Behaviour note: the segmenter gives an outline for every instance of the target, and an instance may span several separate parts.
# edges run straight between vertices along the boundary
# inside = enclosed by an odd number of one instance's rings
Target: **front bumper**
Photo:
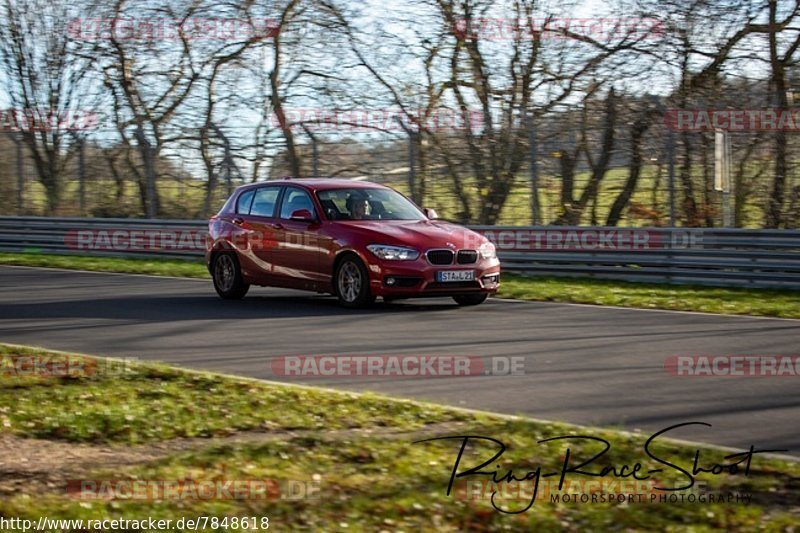
[[[496,258],[488,260],[482,259],[475,263],[471,264],[431,265],[423,255],[419,259],[412,261],[384,261],[374,258],[366,264],[370,277],[371,292],[375,296],[406,298],[418,297],[449,296],[464,294],[486,293],[493,294],[498,290],[500,281],[500,263]],[[448,270],[474,270],[474,281],[456,282],[436,282],[436,272]]]

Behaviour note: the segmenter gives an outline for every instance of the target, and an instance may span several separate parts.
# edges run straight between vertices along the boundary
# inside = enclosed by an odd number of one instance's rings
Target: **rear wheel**
[[[357,257],[353,255],[349,255],[339,262],[334,276],[336,292],[340,304],[345,307],[352,308],[357,308],[366,306],[372,303],[376,299],[370,292],[368,272],[362,261]]]
[[[215,289],[219,296],[224,299],[239,299],[243,298],[251,286],[243,281],[239,264],[235,254],[228,252],[223,252],[215,255],[212,265],[212,276]]]
[[[457,295],[452,297],[459,306],[471,306],[478,305],[484,302],[488,297],[488,293],[476,293],[478,294]]]

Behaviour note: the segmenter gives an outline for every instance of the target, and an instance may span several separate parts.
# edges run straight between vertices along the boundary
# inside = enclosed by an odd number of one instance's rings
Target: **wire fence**
[[[608,167],[597,184],[597,190],[574,223],[582,225],[606,225],[613,207],[627,189],[631,193],[615,226],[652,226],[763,227],[774,183],[775,150],[772,131],[730,133],[730,190],[718,191],[715,132],[711,131],[675,132],[660,122],[651,128],[640,145],[641,168],[633,186],[631,139],[622,129],[610,154]],[[479,223],[475,208],[469,216],[463,206],[478,206],[484,194],[474,164],[473,149],[455,135],[435,143],[428,138],[399,132],[377,135],[359,133],[348,137],[300,132],[295,136],[303,175],[370,180],[395,187],[422,205],[436,209],[442,217],[465,223]],[[125,159],[117,146],[88,141],[82,161],[74,147],[66,156],[58,187],[58,199],[53,208],[33,157],[13,134],[0,135],[3,164],[0,168],[0,215],[120,217],[146,217],[146,188],[136,167],[136,157]],[[524,159],[510,181],[496,224],[521,225],[557,223],[584,191],[593,174],[584,149],[595,160],[599,155],[600,129],[541,130],[525,137]],[[292,174],[285,149],[278,140],[258,157],[252,148],[234,148],[228,158],[220,157],[215,163],[212,182],[199,150],[190,145],[170,146],[160,152],[157,164],[158,218],[199,219],[216,212],[235,187],[248,182],[273,179]],[[786,228],[800,228],[800,141],[791,133],[787,135],[787,172],[782,210]],[[565,195],[565,157],[574,160],[571,194]],[[685,217],[686,196],[693,198],[700,219],[691,224]],[[723,219],[727,206],[733,215],[727,225]],[[588,148],[581,148],[581,138],[589,138]]]

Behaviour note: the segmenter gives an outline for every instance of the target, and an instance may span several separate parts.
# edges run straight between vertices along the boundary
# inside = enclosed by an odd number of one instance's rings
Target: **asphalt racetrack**
[[[666,359],[675,355],[798,355],[800,340],[800,321],[543,303],[531,303],[491,299],[481,306],[461,309],[449,299],[408,300],[357,311],[341,309],[333,298],[286,290],[253,288],[243,301],[222,301],[216,296],[210,281],[0,266],[0,341],[99,355],[140,358],[258,378],[358,390],[369,390],[463,407],[581,424],[656,431],[681,422],[703,421],[714,427],[691,426],[669,434],[674,437],[747,449],[789,449],[788,454],[800,456],[800,377],[677,377],[664,370]],[[430,377],[298,377],[276,375],[271,365],[274,357],[332,355],[439,355],[500,356],[523,365],[524,372],[517,375]]]

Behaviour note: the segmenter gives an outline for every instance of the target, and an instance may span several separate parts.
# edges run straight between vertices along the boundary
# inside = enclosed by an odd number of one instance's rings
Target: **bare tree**
[[[115,122],[120,135],[126,145],[135,147],[139,154],[141,165],[131,162],[139,186],[143,210],[148,218],[156,218],[159,212],[158,175],[156,163],[165,144],[164,130],[188,96],[199,78],[199,74],[187,35],[182,31],[178,31],[179,46],[164,50],[172,44],[156,39],[122,39],[117,31],[111,31],[105,47],[105,61],[103,66],[106,87],[113,93]],[[145,18],[147,11],[134,6],[129,9],[127,0],[117,0],[113,10],[113,20],[122,20],[125,16],[135,20]],[[177,13],[169,6],[157,9],[155,14],[173,20],[185,21],[197,11],[200,2],[194,1]]]
[[[68,34],[71,8],[66,4],[35,0],[3,0],[0,6],[0,63],[3,69],[0,85],[12,104],[21,138],[33,162],[37,177],[44,187],[47,201],[46,211],[52,214],[58,206],[61,196],[65,163],[65,148],[70,144],[69,131],[94,126],[98,97],[92,80],[94,57]]]

